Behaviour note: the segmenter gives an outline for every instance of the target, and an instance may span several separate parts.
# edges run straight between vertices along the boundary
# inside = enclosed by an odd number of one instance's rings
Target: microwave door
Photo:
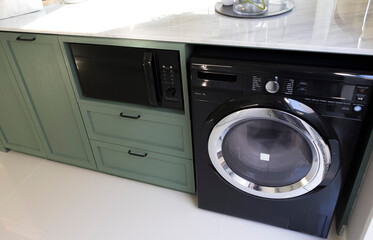
[[[155,76],[150,74],[155,70],[150,70],[148,64],[146,73],[144,69],[144,56],[149,59],[148,53],[145,49],[139,48],[100,45],[71,43],[70,45],[72,54],[76,67],[80,87],[83,96],[89,98],[138,104],[145,105],[152,105],[155,103],[152,88],[154,84]],[[150,62],[151,64],[154,60],[154,55]]]

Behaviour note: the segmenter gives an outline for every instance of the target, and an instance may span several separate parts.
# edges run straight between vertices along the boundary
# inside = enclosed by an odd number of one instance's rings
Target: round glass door
[[[298,196],[306,193],[313,189],[321,183],[328,169],[330,162],[330,150],[318,133],[308,123],[293,115],[279,110],[263,108],[254,108],[239,111],[231,114],[222,119],[212,130],[208,144],[208,149],[211,161],[220,175],[237,188],[254,195],[269,198],[289,198]]]

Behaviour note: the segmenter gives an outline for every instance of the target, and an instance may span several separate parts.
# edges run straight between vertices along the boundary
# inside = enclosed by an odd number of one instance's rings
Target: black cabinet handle
[[[120,117],[128,118],[133,119],[138,119],[142,116],[141,115],[133,116],[125,115],[122,111],[120,114]]]
[[[143,154],[134,153],[130,150],[129,149],[128,154],[135,156],[142,157],[146,157],[147,155],[147,153]]]
[[[28,41],[29,42],[37,40],[36,39],[36,37],[29,38],[17,37],[16,40],[19,41]]]

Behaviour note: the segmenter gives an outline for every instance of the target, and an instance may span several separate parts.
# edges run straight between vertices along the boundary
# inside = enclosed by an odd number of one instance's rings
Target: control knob
[[[166,92],[166,97],[168,98],[172,98],[176,97],[177,92],[175,88],[173,87],[171,87],[167,89]]]
[[[278,91],[280,87],[278,81],[277,83],[278,78],[279,77],[275,76],[275,80],[269,81],[266,83],[265,87],[266,91],[270,93],[274,93],[278,92]]]

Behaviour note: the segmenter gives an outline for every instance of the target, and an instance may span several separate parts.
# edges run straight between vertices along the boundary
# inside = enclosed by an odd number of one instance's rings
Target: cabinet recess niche
[[[8,66],[1,66],[0,71],[8,73],[8,77],[2,80],[2,84],[7,84],[6,88],[12,91],[12,87],[18,87],[22,96],[17,93],[11,93],[6,96],[11,104],[15,104],[19,106],[9,106],[0,108],[1,112],[12,113],[11,119],[1,119],[2,139],[6,148],[20,150],[10,140],[19,141],[17,137],[19,127],[17,123],[10,121],[14,119],[22,122],[21,126],[24,130],[21,135],[27,134],[26,142],[19,142],[15,144],[24,145],[36,151],[44,148],[45,154],[48,159],[92,169],[97,169],[78,107],[76,103],[58,41],[57,36],[27,34],[5,33],[0,33],[0,39],[6,55],[1,54],[2,63],[8,62],[14,75],[14,79]],[[25,114],[27,109],[30,114]],[[21,101],[23,97],[25,104]]]
[[[58,37],[64,54],[65,61],[68,66],[70,77],[87,131],[99,171],[110,174],[187,192],[194,192],[194,180],[189,113],[185,55],[186,44],[163,43],[159,42],[116,39],[109,39],[78,37]],[[182,83],[183,109],[175,109],[114,101],[86,97],[82,93],[77,70],[70,45],[75,43],[132,48],[142,48],[146,51],[159,50],[176,50],[179,54],[180,61],[173,64],[180,64]],[[142,65],[134,60],[128,65],[134,64],[137,70]],[[105,78],[110,76],[110,72],[101,73],[103,83]],[[130,80],[128,74],[123,73],[122,81]],[[130,60],[132,56],[120,56]],[[101,55],[95,55],[98,62]]]

